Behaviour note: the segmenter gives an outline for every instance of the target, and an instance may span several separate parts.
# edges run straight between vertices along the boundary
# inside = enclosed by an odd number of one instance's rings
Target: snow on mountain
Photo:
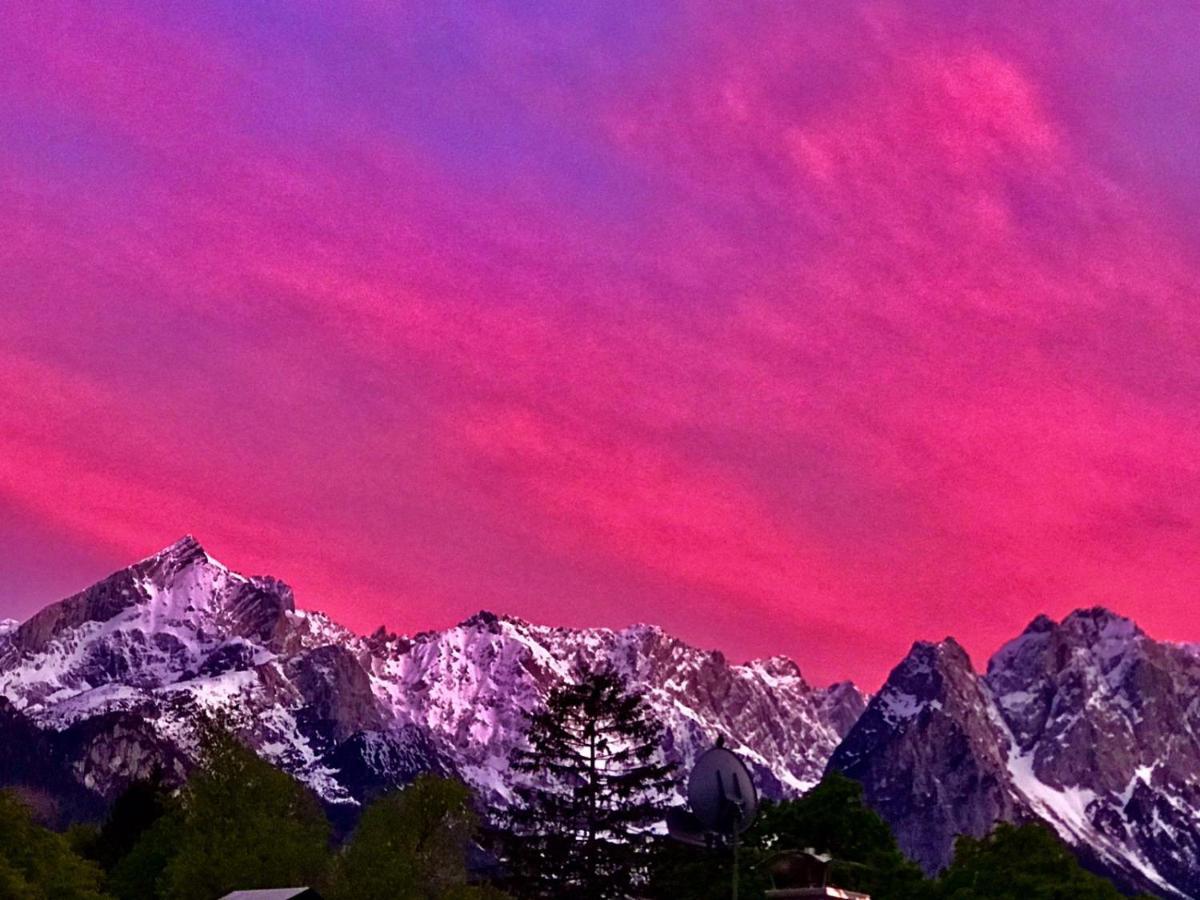
[[[951,640],[937,646],[918,643],[893,673],[831,759],[830,767],[862,780],[867,798],[891,824],[903,848],[932,872],[947,863],[956,834],[984,835],[997,821],[1044,820],[1078,850],[1084,861],[1129,886],[1169,896],[1200,897],[1200,666],[1193,649],[1151,640],[1128,619],[1099,608],[1075,611],[1059,624],[1042,615],[992,657],[985,676],[976,675],[966,656]]]
[[[731,666],[720,653],[696,650],[650,626],[577,630],[533,626],[518,619],[481,613],[450,629],[405,637],[380,632],[358,637],[321,614],[296,610],[290,588],[273,578],[241,576],[218,563],[192,537],[187,538],[0,633],[0,693],[20,716],[53,735],[70,735],[64,750],[79,781],[108,799],[162,757],[181,773],[194,753],[197,714],[225,712],[250,747],[311,785],[330,804],[349,804],[429,770],[457,773],[489,799],[502,803],[509,790],[508,755],[523,732],[523,719],[579,662],[613,664],[647,697],[667,729],[666,754],[686,765],[720,734],[749,758],[767,795],[793,794],[815,783],[833,749],[865,704],[851,684],[813,690],[790,661],[779,658]],[[73,737],[88,730],[86,749]]]
[[[59,821],[93,808],[157,765],[181,779],[194,759],[197,714],[224,713],[250,747],[309,784],[336,812],[407,781],[423,770],[460,775],[491,803],[504,803],[512,787],[508,756],[523,733],[524,717],[581,663],[614,665],[649,701],[666,728],[665,753],[685,767],[720,734],[748,760],[765,795],[795,795],[815,783],[828,766],[862,781],[867,799],[891,825],[903,849],[931,871],[946,865],[956,834],[984,835],[997,821],[1044,820],[1075,847],[1085,862],[1129,887],[1200,899],[1200,650],[1150,639],[1130,621],[1103,609],[1079,610],[1057,623],[1042,615],[996,653],[981,676],[955,640],[916,644],[869,703],[848,683],[814,690],[791,661],[780,657],[733,666],[718,652],[695,649],[646,624],[617,630],[551,628],[484,612],[448,629],[409,636],[353,634],[319,613],[296,610],[291,590],[274,578],[243,576],[222,566],[189,537],[18,624],[0,622],[0,782],[24,784],[60,801]]]

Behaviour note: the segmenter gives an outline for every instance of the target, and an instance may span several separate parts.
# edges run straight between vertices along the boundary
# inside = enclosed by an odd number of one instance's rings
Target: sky
[[[231,568],[288,580],[299,601],[359,630],[444,628],[482,608],[567,626],[649,623],[736,660],[786,653],[817,685],[848,677],[874,689],[915,640],[957,636],[977,665],[1036,615],[1107,604],[1162,639],[1199,640],[1200,392],[1200,10],[1193,2],[838,2],[343,2],[0,3],[0,616],[23,617],[190,532]]]

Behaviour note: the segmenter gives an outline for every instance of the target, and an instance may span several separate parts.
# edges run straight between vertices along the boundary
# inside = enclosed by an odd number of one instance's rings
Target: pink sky
[[[227,565],[287,579],[302,606],[322,609],[355,629],[444,627],[483,607],[551,624],[616,626],[644,620],[736,659],[786,653],[818,684],[848,676],[873,689],[914,640],[957,635],[978,663],[1035,615],[1100,603],[1132,616],[1157,637],[1199,641],[1197,545],[1200,504],[1200,69],[1200,11],[1191,3],[852,2],[831,4],[619,3],[418,4],[281,2],[247,5],[0,3],[0,275],[0,615],[22,617],[191,531]]]

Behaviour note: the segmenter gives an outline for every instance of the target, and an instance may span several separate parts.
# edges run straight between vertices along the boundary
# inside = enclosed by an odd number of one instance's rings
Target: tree
[[[176,802],[156,821],[141,833],[131,850],[115,864],[107,879],[107,889],[120,900],[143,900],[164,896],[165,884],[164,874],[168,865],[180,850],[184,839],[182,810]]]
[[[171,796],[162,783],[161,773],[156,771],[148,778],[135,780],[115,800],[104,823],[91,834],[80,828],[76,838],[76,846],[81,854],[97,862],[106,872],[111,873],[120,861],[128,856],[142,835],[171,809]]]
[[[754,825],[744,834],[740,868],[742,897],[759,898],[770,884],[765,863],[779,851],[813,849],[833,856],[839,863],[834,869],[835,882],[839,887],[861,890],[883,900],[913,900],[930,897],[931,884],[924,879],[919,868],[902,855],[887,824],[865,804],[861,784],[836,773],[829,773],[820,784],[798,799],[763,803]],[[684,896],[698,900],[719,900],[729,895],[731,857],[728,850],[710,850],[677,844],[669,839],[661,842],[652,874],[650,896],[663,899]]]
[[[257,757],[221,727],[207,726],[204,731],[202,760],[181,794],[177,820],[148,830],[146,840],[159,849],[174,829],[177,850],[168,858],[159,881],[159,894],[174,900],[210,900],[233,890],[316,883],[324,874],[328,860],[329,826],[314,796],[290,776]]]
[[[505,856],[514,888],[527,896],[586,896],[594,899],[625,896],[646,864],[646,848],[672,794],[674,765],[663,761],[661,751],[662,725],[654,720],[643,696],[630,692],[622,678],[613,671],[582,668],[574,681],[553,689],[544,708],[529,717],[525,745],[514,752],[511,768],[521,777],[506,824],[511,833]]]
[[[894,900],[928,897],[929,886],[918,866],[903,855],[889,827],[877,813],[865,804],[861,783],[831,771],[815,788],[796,800],[764,805],[749,838],[759,846],[774,852],[785,849],[803,850],[809,848],[831,855],[839,864],[834,867],[836,882],[839,886]]]
[[[1032,823],[1023,825],[1000,823],[990,834],[980,839],[963,836],[956,842],[953,860],[938,882],[940,900],[1005,900],[1019,896],[1025,900],[1122,900],[1122,895],[1110,882],[1083,869],[1071,851],[1045,825]]]
[[[105,895],[101,892],[102,873],[99,867],[75,854],[63,836],[43,828],[35,823],[28,808],[12,792],[0,791],[0,897],[13,900],[103,900]]]
[[[424,774],[403,790],[384,795],[366,810],[337,864],[331,898],[350,900],[462,900],[495,895],[467,884],[467,855],[478,826],[478,819],[471,807],[471,793],[462,783]]]

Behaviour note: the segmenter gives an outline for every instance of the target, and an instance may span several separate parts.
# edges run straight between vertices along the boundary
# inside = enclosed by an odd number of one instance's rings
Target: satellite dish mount
[[[719,738],[716,744],[698,758],[688,779],[687,794],[689,810],[675,809],[668,812],[667,819],[668,832],[675,839],[697,846],[713,847],[719,845],[730,845],[733,853],[732,898],[738,900],[738,856],[739,836],[752,824],[758,811],[759,799],[749,769],[739,757],[724,746],[724,740]]]

